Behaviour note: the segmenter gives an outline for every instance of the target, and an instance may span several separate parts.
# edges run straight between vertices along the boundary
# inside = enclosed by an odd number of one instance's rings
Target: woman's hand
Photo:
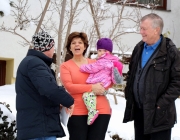
[[[103,87],[101,83],[97,83],[92,85],[92,90],[95,95],[103,95],[104,91],[105,93],[105,88]]]

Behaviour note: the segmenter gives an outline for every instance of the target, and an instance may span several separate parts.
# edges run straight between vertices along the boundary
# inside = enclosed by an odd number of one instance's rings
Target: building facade
[[[29,46],[24,47],[19,43],[22,43],[24,40],[20,37],[16,35],[12,34],[8,32],[4,32],[0,31],[0,86],[6,84],[11,84],[15,82],[15,80],[17,68],[22,59],[26,56]],[[179,0],[166,0],[166,9],[157,10],[153,10],[145,8],[140,8],[140,11],[142,16],[147,14],[153,12],[160,15],[163,18],[164,22],[164,28],[163,33],[171,33],[167,36],[172,39],[175,44],[176,44],[178,48],[180,43],[179,34],[180,30],[179,25],[180,25],[180,21],[178,17],[180,17],[180,5]],[[130,34],[126,34],[121,37],[121,42],[126,45],[131,49],[127,52],[131,52],[136,44],[141,40],[141,38],[140,34],[136,33],[132,33]],[[14,19],[11,15],[9,15],[0,18],[0,24],[1,26],[4,22],[4,25],[8,27],[13,27],[16,23]],[[36,26],[29,28],[25,30],[20,30],[20,28],[17,32],[19,33],[25,38],[30,41],[32,36],[36,30]],[[86,10],[81,12],[81,13],[78,17],[79,20],[87,21],[88,24],[93,24],[93,20],[91,16],[89,14],[86,9],[83,10]],[[37,4],[36,5],[36,0],[31,0],[30,3],[31,8],[29,12],[33,15],[37,15],[35,14],[41,11],[41,10]],[[79,23],[79,24],[72,26],[71,32],[74,31],[83,31],[82,27],[83,27],[82,23]],[[109,28],[110,25],[111,27],[111,21],[106,21],[103,26],[104,29]],[[118,48],[114,43],[114,53],[119,52]],[[133,7],[127,6],[126,7],[126,11],[131,11]],[[111,9],[112,11],[116,11],[117,10],[115,5],[113,5]],[[128,66],[125,66],[124,72],[128,71]],[[57,41],[57,37],[55,37],[56,43]],[[59,20],[60,19],[56,17],[58,22]],[[95,43],[93,46],[94,46],[95,49]],[[127,23],[128,25],[128,20]]]

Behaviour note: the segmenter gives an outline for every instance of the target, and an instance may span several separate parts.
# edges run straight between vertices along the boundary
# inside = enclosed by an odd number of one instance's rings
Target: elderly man
[[[15,86],[17,95],[16,96],[17,123],[17,140],[54,140],[58,137],[62,137],[66,135],[65,134],[60,122],[59,114],[60,112],[60,104],[70,109],[68,110],[73,112],[74,103],[74,99],[61,87],[57,85],[54,75],[50,68],[54,51],[54,41],[51,37],[47,32],[42,31],[36,34],[32,38],[32,42],[34,47],[28,51],[27,56],[23,59],[18,68]]]
[[[135,136],[135,140],[171,140],[171,129],[176,122],[176,116],[175,101],[180,95],[180,55],[178,50],[171,40],[162,36],[163,25],[163,21],[161,17],[156,14],[152,13],[142,17],[140,25],[140,32],[142,36],[142,40],[134,48],[129,68],[126,89],[125,87],[126,106],[123,123],[127,123],[126,122],[134,120]]]

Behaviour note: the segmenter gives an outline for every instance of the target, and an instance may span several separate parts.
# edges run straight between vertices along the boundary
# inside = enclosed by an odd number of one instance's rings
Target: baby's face
[[[97,50],[98,56],[98,58],[102,56],[102,55],[106,53],[110,53],[110,52],[104,49],[99,49]]]

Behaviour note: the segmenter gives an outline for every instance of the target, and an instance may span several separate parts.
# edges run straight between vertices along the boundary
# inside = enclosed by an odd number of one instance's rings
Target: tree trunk
[[[46,4],[41,17],[35,32],[35,34],[38,32],[41,26],[45,15],[50,2],[50,0],[47,0]],[[29,46],[29,49],[32,49],[32,46]]]
[[[99,30],[97,21],[96,21],[94,12],[92,2],[93,1],[89,0],[89,3],[92,14],[93,19],[95,26],[97,34],[99,39],[101,38],[100,31]]]
[[[61,54],[62,56],[61,52],[62,40],[62,32],[63,28],[64,16],[66,4],[66,0],[63,0],[62,5],[61,13],[60,18],[59,30],[58,35],[58,41],[57,54],[57,58],[55,59],[57,59],[56,63],[57,61],[56,66],[56,75],[58,75],[59,71],[59,67],[61,60]],[[57,80],[59,85],[60,81],[59,83],[59,77]]]
[[[65,47],[66,43],[67,43],[67,39],[69,35],[73,24],[73,20],[75,15],[75,12],[77,9],[81,0],[77,0],[79,1],[76,1],[76,3],[75,7],[71,10],[70,17],[67,30],[65,39],[64,43],[63,52],[62,61],[64,61],[66,56],[67,51]]]

